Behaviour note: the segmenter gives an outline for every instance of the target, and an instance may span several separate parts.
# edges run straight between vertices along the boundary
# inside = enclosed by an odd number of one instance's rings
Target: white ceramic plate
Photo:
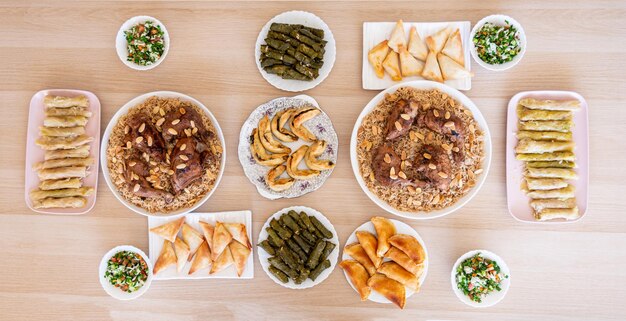
[[[480,20],[473,28],[469,36],[470,50],[472,56],[479,65],[488,70],[495,71],[501,71],[509,69],[519,63],[525,54],[527,47],[527,42],[525,32],[521,25],[514,19],[508,16],[498,14],[488,16]],[[507,21],[519,31],[519,39],[521,47],[521,50],[516,57],[512,60],[506,63],[498,65],[488,64],[478,57],[476,48],[473,42],[474,35],[487,21],[498,26],[503,26],[506,24],[505,20]]]
[[[327,258],[331,261],[331,266],[325,270],[317,277],[315,281],[308,279],[299,285],[294,283],[294,281],[290,279],[288,283],[283,283],[272,274],[268,269],[270,265],[268,260],[271,256],[266,251],[259,247],[258,255],[260,264],[267,275],[276,283],[284,287],[292,289],[304,289],[312,287],[323,282],[332,272],[336,265],[339,253],[339,241],[337,233],[331,222],[321,213],[311,208],[303,206],[292,206],[278,211],[268,218],[259,233],[258,242],[260,242],[267,239],[268,235],[266,229],[269,225],[270,221],[274,218],[278,220],[282,214],[285,214],[292,209],[298,213],[304,211],[307,215],[316,217],[326,228],[332,232],[333,238],[327,241],[333,242],[336,246]]]
[[[580,94],[569,91],[528,91],[519,93],[512,97],[508,105],[507,126],[506,156],[507,202],[509,213],[517,220],[522,222],[543,224],[566,223],[578,222],[586,214],[588,206],[589,176],[589,141],[588,106],[586,101]],[[524,162],[517,160],[515,156],[515,148],[518,142],[516,135],[518,130],[517,104],[522,98],[529,98],[559,100],[577,100],[581,102],[581,109],[574,112],[573,120],[575,125],[572,130],[573,140],[576,144],[574,152],[576,157],[578,180],[572,180],[571,184],[576,187],[576,199],[580,214],[578,219],[573,220],[557,219],[545,221],[536,221],[529,203],[531,199],[522,191],[520,187],[524,177]]]
[[[105,254],[101,260],[99,267],[99,279],[101,285],[107,294],[119,300],[130,300],[138,298],[146,292],[150,286],[153,278],[153,267],[151,262],[143,251],[133,246],[127,245],[122,245],[114,248]],[[110,282],[104,276],[107,269],[108,261],[116,254],[122,251],[129,251],[140,255],[144,260],[148,266],[148,276],[146,281],[143,286],[136,291],[131,293],[125,292],[110,284]]]
[[[391,214],[411,219],[430,219],[445,216],[459,209],[469,202],[478,192],[485,181],[489,171],[490,167],[492,152],[492,144],[488,125],[477,106],[466,96],[457,90],[440,83],[429,81],[411,81],[413,82],[400,83],[388,88],[377,95],[367,104],[359,116],[355,124],[352,134],[350,144],[350,155],[353,171],[359,184],[367,196],[380,207]],[[368,189],[361,175],[357,158],[357,136],[358,130],[365,116],[371,112],[377,106],[380,101],[384,99],[385,94],[394,92],[401,87],[410,87],[423,90],[437,89],[445,93],[459,102],[472,112],[474,118],[484,132],[484,158],[482,166],[484,170],[475,185],[470,192],[449,207],[428,212],[406,212],[397,210],[381,199]]]
[[[383,90],[400,82],[394,81],[390,77],[386,72],[382,79],[378,78],[375,73],[374,69],[369,62],[367,57],[370,50],[382,41],[389,38],[397,22],[365,22],[363,25],[363,34],[362,83],[363,89],[374,90]],[[406,40],[408,41],[409,30],[414,25],[418,33],[423,40],[441,30],[447,27],[454,29],[459,29],[463,45],[465,66],[469,72],[471,70],[470,53],[468,42],[471,25],[469,21],[456,21],[452,22],[403,22],[405,30]],[[471,77],[461,79],[447,80],[443,83],[460,90],[471,90]],[[418,80],[423,80],[424,78],[417,76],[403,77],[402,82]]]
[[[326,151],[318,158],[323,159],[331,159],[336,165],[339,145],[335,130],[329,117],[319,106],[316,100],[307,95],[299,95],[294,97],[281,97],[263,104],[255,109],[244,123],[240,132],[238,151],[239,159],[246,176],[256,187],[259,194],[268,199],[289,198],[298,197],[314,191],[321,187],[325,181],[332,173],[334,168],[329,170],[325,170],[316,177],[305,180],[297,180],[289,189],[279,192],[271,190],[265,181],[265,176],[271,168],[256,163],[251,153],[250,146],[250,136],[253,129],[258,127],[258,122],[263,116],[268,115],[270,119],[279,111],[309,104],[314,106],[321,110],[321,114],[306,122],[305,126],[321,140],[325,140],[328,144]],[[295,142],[285,143],[293,152],[303,145],[311,145],[301,139]],[[306,169],[306,164],[301,162],[299,169]],[[282,177],[288,177],[285,172]]]
[[[42,90],[33,95],[30,103],[26,150],[25,179],[25,200],[28,207],[35,212],[46,214],[75,215],[85,214],[93,208],[96,202],[98,182],[98,169],[99,165],[98,158],[100,139],[100,124],[101,108],[100,103],[96,95],[89,91],[66,89],[51,89],[49,90]],[[89,100],[89,111],[93,113],[85,127],[85,134],[94,138],[90,144],[90,155],[95,161],[93,165],[88,169],[89,174],[83,179],[84,186],[89,186],[94,188],[93,193],[87,197],[87,203],[85,207],[79,208],[63,208],[35,209],[30,198],[30,192],[38,187],[40,181],[38,177],[37,172],[33,169],[33,165],[44,160],[45,151],[34,143],[40,136],[39,126],[43,126],[43,122],[45,117],[45,108],[43,104],[43,98],[48,95],[65,96],[72,97],[80,95],[86,96]]]
[[[187,262],[182,271],[178,273],[175,264],[153,276],[155,280],[186,279],[252,279],[254,275],[253,259],[254,253],[254,245],[245,265],[244,272],[241,277],[238,276],[234,265],[214,274],[209,274],[210,267],[197,271],[191,275],[188,274],[192,262]],[[201,221],[215,225],[217,221],[228,223],[244,223],[246,227],[247,235],[251,243],[253,242],[252,235],[252,220],[250,211],[233,211],[231,212],[205,213],[190,213],[185,215],[185,222],[197,231],[202,233],[202,229],[199,223]],[[167,223],[174,220],[178,219],[178,217],[157,217],[151,216],[148,220],[149,254],[154,263],[158,258],[163,245],[163,238],[153,233],[149,232],[150,229]]]
[[[226,159],[226,147],[222,131],[217,120],[206,106],[197,100],[184,94],[168,91],[156,91],[141,95],[132,99],[119,109],[109,122],[102,138],[100,161],[102,165],[103,176],[109,188],[118,200],[128,208],[137,213],[147,216],[174,216],[191,212],[200,206],[210,198],[219,185],[224,171]],[[191,207],[179,209],[179,210],[167,213],[151,213],[126,201],[119,193],[116,187],[110,179],[106,151],[108,147],[110,135],[113,128],[121,116],[127,114],[129,109],[142,103],[151,96],[157,96],[167,98],[178,98],[183,101],[188,101],[199,107],[211,121],[219,138],[223,150],[221,159],[220,170],[217,176],[213,189],[208,192],[205,196]]]
[[[504,260],[497,255],[487,250],[473,250],[462,255],[454,264],[451,273],[451,283],[453,291],[462,302],[470,306],[481,308],[493,306],[502,300],[508,291],[511,281],[511,276],[510,271]],[[473,256],[478,253],[481,253],[483,257],[491,260],[497,262],[501,269],[501,273],[510,277],[504,278],[501,284],[501,291],[494,291],[484,297],[481,303],[470,300],[469,296],[465,295],[457,286],[456,279],[456,269],[464,260]]]
[[[406,234],[415,237],[423,248],[427,258],[424,261],[424,269],[422,274],[419,279],[420,288],[423,287],[423,284],[427,275],[429,263],[429,257],[427,248],[424,241],[416,231],[416,230],[405,223],[394,219],[389,219],[395,226],[396,230],[396,234]],[[353,243],[358,243],[358,240],[356,236],[356,231],[367,231],[377,236],[375,228],[371,221],[367,221],[360,226],[350,235],[345,244],[344,247]],[[368,299],[368,300],[379,303],[393,303],[376,291],[372,291]],[[407,299],[413,295],[415,291],[405,286],[406,292],[406,297]],[[342,250],[342,260],[349,260],[353,258]],[[344,270],[344,275],[352,288],[358,293],[345,271]],[[385,258],[384,262],[390,261],[389,259]]]
[[[280,14],[271,19],[261,30],[258,36],[255,46],[255,58],[257,66],[261,74],[270,84],[279,89],[292,92],[299,92],[311,89],[320,84],[330,73],[335,61],[336,53],[335,39],[329,27],[322,19],[311,13],[303,11],[288,11]],[[269,74],[264,71],[260,64],[260,57],[261,55],[260,46],[264,44],[271,24],[276,22],[279,23],[296,24],[300,24],[305,26],[324,30],[324,40],[328,41],[325,47],[325,53],[323,59],[323,65],[319,72],[319,76],[315,79],[311,81],[305,81],[286,79],[282,79],[279,75]]]
[[[156,18],[149,16],[135,16],[123,23],[116,36],[116,51],[119,58],[126,66],[133,69],[142,71],[152,69],[159,65],[166,57],[169,51],[170,41],[169,34],[164,24]],[[163,32],[164,47],[164,51],[161,57],[155,63],[146,66],[142,66],[127,60],[128,52],[127,48],[128,44],[124,32],[128,30],[137,24],[144,23],[149,20],[153,21],[155,25],[160,25]]]

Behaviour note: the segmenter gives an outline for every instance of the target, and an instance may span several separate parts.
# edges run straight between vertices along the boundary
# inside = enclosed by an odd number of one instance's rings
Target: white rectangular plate
[[[87,213],[94,207],[96,200],[99,162],[100,140],[100,103],[97,97],[92,93],[88,91],[67,89],[54,89],[52,90],[42,90],[36,93],[32,98],[30,103],[26,150],[25,179],[25,200],[28,207],[33,211],[45,214],[74,215],[78,215]],[[83,180],[83,186],[89,186],[94,188],[93,193],[87,197],[87,203],[85,207],[79,208],[61,208],[35,209],[29,195],[32,190],[37,189],[40,182],[36,171],[32,169],[35,164],[44,160],[45,151],[34,143],[40,135],[39,128],[43,123],[45,116],[45,108],[43,102],[44,97],[48,95],[73,97],[83,95],[89,99],[89,110],[92,114],[85,127],[85,134],[95,138],[90,144],[90,157],[94,159],[94,164],[88,169],[89,173]]]
[[[397,22],[364,22],[363,27],[363,54],[362,83],[363,89],[372,90],[382,90],[400,82],[419,80],[425,79],[417,76],[405,77],[399,82],[393,81],[390,76],[386,73],[382,79],[377,77],[373,68],[370,64],[367,57],[369,50],[382,41],[389,38]],[[415,26],[419,35],[424,40],[429,36],[448,26],[454,30],[459,28],[462,40],[464,53],[465,65],[468,71],[471,71],[471,62],[469,40],[469,34],[471,30],[471,25],[469,21],[457,21],[455,22],[403,22],[407,39],[408,42],[409,29],[413,26]],[[471,78],[448,80],[443,83],[459,90],[467,90],[471,89]]]
[[[243,279],[252,279],[254,275],[253,259],[254,253],[254,245],[248,258],[244,272],[241,277],[237,276],[235,266],[233,265],[215,274],[209,275],[210,267],[202,270],[196,271],[193,275],[189,275],[188,272],[191,266],[191,262],[187,263],[182,271],[178,273],[175,266],[171,266],[154,276],[154,280],[185,279],[200,279],[217,278],[222,279],[226,278]],[[203,221],[215,225],[216,221],[231,223],[244,223],[250,242],[253,243],[252,234],[251,211],[233,211],[231,212],[205,213],[190,213],[185,215],[185,222],[198,231],[203,233],[198,221]],[[155,263],[159,255],[163,245],[163,238],[153,233],[149,232],[149,255],[151,262]],[[148,228],[150,229],[164,224],[177,219],[180,216],[172,217],[156,217],[150,216],[148,219]]]
[[[531,223],[560,223],[575,222],[581,219],[586,214],[588,201],[589,163],[588,142],[589,138],[588,127],[588,106],[585,100],[580,94],[569,91],[528,91],[519,93],[512,97],[508,105],[507,126],[506,160],[507,182],[507,200],[509,212],[516,220]],[[576,145],[574,152],[576,157],[578,180],[572,180],[571,184],[575,186],[577,203],[580,215],[577,220],[570,220],[558,219],[546,221],[536,221],[529,203],[531,201],[521,189],[521,184],[523,179],[524,163],[515,159],[515,148],[518,142],[516,135],[518,128],[517,106],[519,101],[524,98],[529,98],[559,100],[579,100],[581,104],[581,109],[575,112],[573,117],[574,125],[572,132],[574,141]]]

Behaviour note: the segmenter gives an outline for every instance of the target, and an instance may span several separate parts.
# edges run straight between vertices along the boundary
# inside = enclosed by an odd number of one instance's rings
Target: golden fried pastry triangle
[[[188,257],[190,256],[190,249],[189,247],[184,241],[177,237],[174,243],[174,249],[177,259],[177,272],[181,272],[184,267]]]
[[[383,79],[384,75],[383,61],[387,56],[390,50],[387,39],[373,47],[368,53],[368,60],[374,69],[377,77]]]
[[[462,41],[459,29],[456,29],[448,38],[441,52],[451,58],[464,68],[465,65],[464,54],[463,50]]]
[[[197,250],[204,240],[202,234],[189,225],[185,223],[182,227],[182,237],[185,242],[190,247],[190,252],[188,257],[188,261],[190,261]]]
[[[153,269],[154,275],[157,275],[161,271],[165,269],[171,265],[177,264],[177,258],[173,247],[171,242],[167,240],[164,240],[162,248]]]
[[[396,305],[402,309],[404,308],[406,300],[406,290],[404,285],[397,281],[387,277],[384,274],[377,273],[368,280],[368,284],[371,288],[379,293]]]
[[[392,32],[389,40],[388,45],[391,49],[397,53],[399,52],[399,47],[401,46],[406,47],[406,38],[403,23],[401,19],[396,22],[396,26],[394,28]]]
[[[370,276],[364,267],[358,262],[354,260],[343,260],[339,265],[347,274],[352,284],[356,289],[360,296],[361,301],[365,301],[369,296],[371,292],[371,288],[367,284]]]
[[[246,228],[245,224],[241,223],[223,223],[223,224],[227,231],[231,234],[232,238],[248,248],[249,250],[252,247],[248,237]]]
[[[159,226],[150,229],[150,231],[162,237],[170,242],[175,242],[176,236],[181,228],[185,220],[185,216],[182,216],[178,219]]]
[[[212,268],[211,266],[210,274],[218,273],[228,267],[234,263],[234,260],[230,249],[227,245],[226,247],[213,263]]]
[[[409,53],[405,47],[401,46],[399,56],[401,68],[401,73],[403,77],[418,76],[420,75],[424,67],[424,64],[418,60]]]
[[[443,78],[441,72],[437,59],[437,56],[435,52],[431,50],[428,55],[421,75],[425,78],[434,81],[443,82]]]
[[[194,273],[199,270],[209,267],[211,264],[211,252],[206,241],[202,242],[197,251],[191,266],[188,274],[190,275]]]
[[[423,39],[422,39],[417,31],[415,26],[410,28],[409,37],[408,48],[408,52],[416,58],[420,60],[425,61],[429,51],[427,46]]]
[[[380,257],[376,254],[377,248],[377,240],[375,236],[371,233],[366,231],[357,231],[356,236],[359,242],[370,259],[376,268],[378,268],[382,262],[382,257]]]
[[[248,258],[251,253],[251,249],[238,241],[234,240],[229,244],[229,248],[239,277],[243,274]]]
[[[449,27],[447,27],[430,36],[426,38],[426,42],[428,46],[430,51],[433,51],[437,53],[441,51],[443,48],[449,36],[451,31]]]
[[[217,221],[215,229],[213,234],[212,249],[212,260],[215,262],[232,240],[232,236],[222,222]]]
[[[199,223],[203,232],[204,237],[210,250],[213,251],[213,247],[212,244],[214,231],[215,227],[207,222],[199,221]]]
[[[446,55],[440,53],[436,55],[438,60],[442,76],[444,80],[461,79],[471,77],[471,73],[465,69],[462,65],[459,64],[451,58]]]
[[[398,54],[394,51],[390,51],[386,58],[385,58],[383,62],[383,66],[384,70],[388,73],[393,81],[398,81],[402,80],[402,76],[400,67],[399,62],[399,58]]]

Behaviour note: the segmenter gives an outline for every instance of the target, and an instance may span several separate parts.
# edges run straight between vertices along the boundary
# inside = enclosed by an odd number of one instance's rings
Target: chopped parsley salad
[[[131,293],[136,291],[144,285],[148,277],[148,266],[144,259],[139,254],[128,251],[120,251],[113,256],[107,263],[107,269],[105,273],[105,278],[114,286],[125,292]]]
[[[496,65],[503,64],[511,61],[521,52],[521,46],[519,36],[519,31],[506,20],[504,26],[498,26],[487,21],[476,33],[473,38],[473,42],[476,48],[478,57],[483,61],[489,64]]]
[[[482,257],[480,252],[473,256],[465,260],[457,267],[456,274],[456,282],[459,289],[473,301],[480,303],[486,295],[494,291],[501,291],[502,280],[509,277],[500,272],[500,268],[497,262]]]
[[[128,43],[127,48],[128,53],[127,60],[142,66],[147,66],[153,64],[160,59],[163,54],[165,49],[164,36],[164,32],[159,25],[155,25],[153,21],[146,21],[145,23],[135,25],[125,32],[125,37]]]

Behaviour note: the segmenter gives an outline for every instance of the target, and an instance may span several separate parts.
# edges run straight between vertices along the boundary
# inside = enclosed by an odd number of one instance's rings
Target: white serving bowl
[[[497,255],[487,250],[472,250],[462,255],[454,264],[451,273],[451,283],[453,291],[459,299],[459,300],[468,305],[474,307],[481,308],[493,306],[502,300],[508,292],[511,281],[511,276],[510,271],[504,260]],[[481,256],[487,259],[497,262],[500,268],[500,272],[505,275],[508,275],[508,278],[504,278],[501,283],[501,291],[493,291],[485,296],[480,303],[473,301],[457,287],[456,278],[456,269],[463,261],[473,256],[478,253],[481,253]]]
[[[487,70],[496,71],[501,71],[509,69],[518,64],[525,54],[527,47],[527,41],[525,32],[522,26],[514,19],[505,15],[497,14],[485,17],[475,24],[469,36],[470,52],[475,62]],[[493,23],[494,25],[503,26],[506,24],[505,20],[507,21],[518,30],[519,38],[519,42],[521,46],[521,51],[510,61],[503,64],[490,64],[485,62],[478,56],[476,48],[473,41],[476,32],[487,22]]]
[[[123,63],[130,68],[141,71],[153,69],[161,63],[166,57],[168,53],[170,45],[170,39],[169,34],[164,24],[156,18],[149,16],[135,16],[124,22],[118,31],[116,37],[116,51],[118,56]],[[136,24],[144,23],[149,20],[153,21],[157,25],[161,26],[163,33],[164,47],[164,51],[161,57],[154,63],[150,65],[144,66],[139,65],[127,60],[128,52],[127,47],[128,43],[125,37],[124,32],[128,30]]]
[[[109,188],[118,200],[128,208],[137,213],[147,216],[175,216],[191,212],[199,207],[210,198],[219,185],[224,171],[226,159],[226,149],[224,137],[221,129],[217,120],[207,107],[197,100],[187,95],[181,93],[169,91],[156,91],[141,95],[132,99],[119,109],[109,122],[101,141],[100,159],[103,176]],[[111,180],[109,173],[107,157],[107,150],[112,129],[117,123],[120,117],[128,113],[129,109],[145,101],[152,96],[157,96],[165,98],[178,98],[184,101],[188,101],[194,104],[204,111],[205,115],[208,116],[215,129],[223,149],[221,159],[220,170],[217,176],[213,189],[191,207],[180,209],[176,211],[165,213],[151,213],[142,208],[130,203],[123,198]]]
[[[99,277],[100,283],[107,294],[119,300],[130,300],[138,298],[146,292],[150,286],[153,278],[153,266],[147,255],[142,251],[134,246],[126,245],[121,245],[112,249],[105,254],[102,259],[99,266]],[[107,269],[108,260],[117,253],[122,251],[129,251],[140,255],[148,266],[148,276],[143,286],[134,292],[129,293],[121,290],[112,285],[104,276]]]
[[[410,219],[431,219],[447,215],[459,209],[469,202],[478,192],[486,180],[490,168],[492,152],[492,145],[489,128],[486,121],[478,108],[469,98],[459,91],[453,88],[441,83],[431,81],[417,80],[394,85],[381,92],[372,99],[365,107],[359,116],[355,124],[352,134],[350,144],[350,158],[353,170],[357,180],[362,189],[369,198],[380,207],[391,214]],[[408,212],[397,210],[369,190],[360,174],[359,164],[357,158],[357,138],[358,130],[365,116],[371,112],[385,96],[385,94],[394,92],[401,87],[410,87],[422,90],[437,89],[445,93],[459,102],[472,112],[474,119],[480,126],[484,133],[484,157],[482,167],[483,171],[475,185],[468,193],[451,206],[439,210],[435,210],[428,212]]]

